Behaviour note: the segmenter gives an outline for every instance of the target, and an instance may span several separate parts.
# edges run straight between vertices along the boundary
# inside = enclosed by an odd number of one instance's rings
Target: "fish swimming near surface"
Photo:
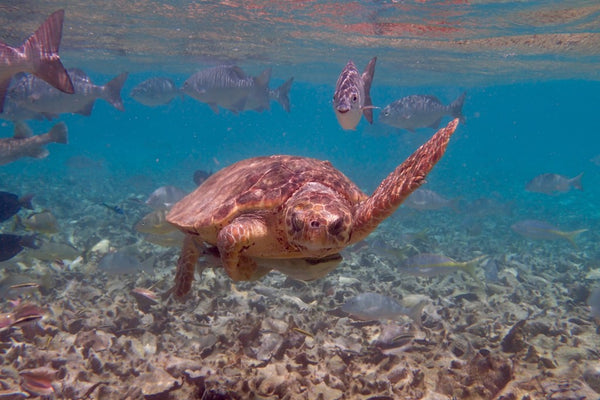
[[[419,128],[428,127],[437,129],[445,115],[449,115],[453,118],[459,118],[462,122],[464,119],[462,113],[466,93],[462,93],[456,100],[449,105],[443,105],[437,97],[430,95],[412,95],[404,97],[391,103],[384,108],[379,115],[379,121],[387,125],[398,128],[408,130],[412,132]]]
[[[373,57],[361,75],[352,61],[348,61],[338,78],[333,98],[333,105],[336,117],[343,129],[348,130],[355,130],[363,114],[368,122],[372,124],[373,120],[373,107],[370,95],[370,90],[373,79],[377,57]]]
[[[76,68],[72,68],[67,70],[74,87],[74,93],[68,95],[54,88],[42,80],[33,75],[23,74],[9,90],[7,96],[17,105],[45,115],[54,116],[65,113],[73,113],[90,116],[96,99],[102,98],[120,111],[125,111],[120,93],[129,73],[123,73],[114,78],[105,85],[95,85],[83,70]]]
[[[7,192],[0,191],[0,222],[5,221],[15,215],[22,208],[33,210],[33,206],[31,203],[31,199],[33,198],[33,194],[28,194],[20,197],[15,194]]]
[[[25,247],[35,249],[39,248],[39,243],[35,235],[23,236],[25,235],[7,234],[0,234],[0,261],[4,261],[8,260],[12,258],[22,251]]]
[[[424,300],[410,307],[406,307],[394,299],[377,293],[369,292],[365,292],[349,299],[342,305],[341,310],[360,320],[397,320],[402,318],[402,316],[409,316],[420,325],[421,313],[425,304]]]
[[[0,113],[3,110],[5,95],[13,75],[20,72],[27,72],[33,74],[64,93],[74,93],[74,87],[68,74],[61,62],[58,52],[62,34],[64,15],[64,10],[58,10],[51,14],[41,26],[19,47],[12,47],[0,41]]]
[[[168,209],[188,194],[182,190],[178,188],[173,186],[168,185],[157,188],[154,192],[153,191],[145,202],[147,205],[156,210],[159,209]]]
[[[173,80],[163,77],[154,77],[146,80],[135,86],[130,93],[130,97],[141,104],[152,107],[168,104],[175,98],[184,94],[176,85]]]
[[[52,127],[48,133],[32,136],[32,130],[23,122],[19,122],[15,124],[14,135],[12,138],[4,138],[0,139],[0,165],[4,165],[18,160],[21,158],[28,157],[40,159],[47,157],[49,153],[45,146],[50,143],[68,144],[68,131],[66,126],[62,121]]]
[[[451,208],[456,211],[458,211],[457,203],[458,199],[457,198],[451,199],[447,199],[435,192],[431,190],[420,188],[418,188],[405,200],[404,205],[409,208],[420,210],[438,210],[444,208]]]
[[[477,268],[482,261],[488,257],[484,255],[479,256],[471,260],[463,262],[459,262],[447,256],[439,254],[421,253],[407,259],[403,265],[399,269],[400,272],[418,276],[431,277],[449,274],[460,270],[467,273],[474,279],[478,281],[477,272]]]
[[[48,210],[43,211],[31,214],[24,218],[17,217],[16,226],[21,226],[28,230],[33,231],[40,233],[50,234],[57,233],[59,230],[58,222],[55,216]]]
[[[555,240],[564,239],[569,241],[573,246],[577,248],[577,246],[574,239],[580,234],[587,231],[589,229],[583,229],[567,232],[559,230],[558,228],[544,221],[528,219],[516,222],[511,227],[512,230],[521,235],[528,238],[538,240]]]
[[[562,175],[551,173],[546,173],[537,176],[526,184],[526,191],[541,193],[549,195],[555,195],[559,193],[564,193],[568,192],[573,188],[580,190],[583,190],[581,181],[583,173],[571,178]]]
[[[215,114],[219,112],[219,107],[238,113],[248,109],[260,112],[270,108],[270,99],[272,98],[278,101],[286,111],[289,111],[289,101],[288,94],[291,84],[291,80],[289,80],[276,90],[271,92],[268,86],[271,75],[271,68],[266,69],[257,77],[248,76],[240,67],[223,65],[199,71],[191,76],[184,82],[182,91],[189,96],[201,102],[208,104]]]

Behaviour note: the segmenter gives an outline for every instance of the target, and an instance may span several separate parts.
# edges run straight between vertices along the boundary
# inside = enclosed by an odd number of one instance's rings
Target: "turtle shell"
[[[233,219],[241,214],[252,213],[270,213],[272,217],[282,213],[282,206],[300,187],[309,182],[318,182],[333,189],[350,204],[357,204],[368,197],[350,179],[332,166],[330,162],[306,157],[276,155],[242,160],[223,169],[212,175],[194,191],[175,204],[167,216],[167,221],[176,226],[187,234],[198,235],[201,239],[214,244],[219,231]]]

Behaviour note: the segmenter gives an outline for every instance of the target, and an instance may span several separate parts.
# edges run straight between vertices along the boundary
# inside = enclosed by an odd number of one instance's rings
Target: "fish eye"
[[[352,102],[356,103],[358,99],[358,97],[356,94],[352,96]]]

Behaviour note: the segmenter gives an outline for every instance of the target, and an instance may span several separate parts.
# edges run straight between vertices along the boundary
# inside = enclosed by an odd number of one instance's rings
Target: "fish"
[[[517,222],[510,226],[512,230],[521,235],[528,238],[538,240],[555,240],[564,239],[569,241],[574,247],[578,247],[574,239],[580,234],[587,231],[589,229],[581,229],[568,232],[560,230],[556,227],[547,222],[539,220],[528,219]]]
[[[19,212],[21,208],[25,208],[33,211],[33,206],[31,203],[32,197],[33,199],[33,194],[29,194],[19,197],[15,194],[7,192],[0,191],[0,222],[5,221],[13,216]]]
[[[66,124],[62,122],[57,123],[47,133],[33,136],[30,128],[23,122],[17,122],[15,126],[13,138],[4,138],[0,139],[0,165],[5,165],[16,161],[25,157],[40,159],[47,157],[50,153],[44,146],[50,143],[68,144],[68,130]]]
[[[587,300],[587,304],[590,308],[590,312],[591,316],[597,320],[600,320],[600,288],[593,288]]]
[[[208,172],[203,170],[197,170],[194,172],[193,179],[194,183],[198,186],[200,186],[211,174],[212,176],[212,172]]]
[[[141,263],[133,250],[125,248],[115,252],[106,254],[98,263],[98,270],[104,272],[109,275],[133,274],[141,271],[151,271],[155,260],[153,256]]]
[[[426,301],[419,302],[411,307],[406,307],[391,297],[372,292],[363,292],[349,299],[341,306],[341,310],[360,320],[397,320],[402,318],[402,316],[409,316],[420,325],[421,313]]]
[[[275,101],[280,104],[284,111],[290,113],[291,107],[289,97],[289,92],[293,83],[294,78],[292,77],[286,81],[274,90],[270,89],[268,91],[269,99]]]
[[[100,204],[113,212],[114,212],[120,215],[124,215],[125,213],[123,209],[120,206],[116,205],[110,205],[104,202],[103,202]]]
[[[43,261],[65,260],[73,260],[81,255],[81,251],[69,244],[57,242],[45,241],[41,241],[39,248],[30,250],[27,255]]]
[[[467,273],[474,279],[478,281],[477,273],[477,268],[481,261],[488,257],[484,255],[476,257],[471,260],[463,262],[456,261],[451,258],[441,254],[421,253],[407,259],[399,269],[400,272],[417,276],[428,277],[433,277],[453,273],[460,270]]]
[[[396,128],[405,129],[412,132],[419,128],[427,127],[437,129],[445,115],[449,115],[453,118],[459,118],[463,123],[464,119],[462,113],[466,92],[464,92],[453,102],[449,105],[443,105],[437,97],[430,95],[410,95],[397,100],[384,107],[380,114],[378,119],[382,123]]]
[[[34,235],[24,236],[25,235],[7,234],[0,234],[0,261],[4,261],[8,260],[12,258],[22,251],[25,247],[35,249],[39,248],[40,244],[36,236]]]
[[[333,97],[333,105],[336,117],[342,128],[346,130],[355,130],[363,114],[367,120],[371,125],[373,122],[373,106],[370,95],[370,90],[373,79],[377,57],[373,57],[361,75],[353,62],[350,60],[343,69],[337,81]]]
[[[536,176],[526,184],[526,190],[530,192],[542,193],[549,195],[555,195],[559,193],[564,193],[568,192],[573,188],[582,191],[583,189],[581,181],[583,174],[583,172],[572,178],[557,174],[551,173],[547,173]]]
[[[180,189],[176,187],[167,185],[157,188],[154,192],[153,191],[145,202],[147,205],[156,210],[159,209],[168,209],[188,194]]]
[[[267,68],[257,77],[248,76],[239,66],[223,65],[199,71],[188,78],[183,84],[182,91],[187,95],[199,101],[208,104],[215,114],[219,112],[219,107],[226,109],[236,114],[245,110],[252,110],[260,112],[270,108],[270,99],[273,98],[279,102],[283,108],[289,110],[289,102],[288,93],[291,80],[285,83],[272,93],[268,86],[271,75],[271,68]]]
[[[133,88],[130,93],[129,96],[141,104],[152,107],[169,104],[173,99],[179,96],[182,96],[182,92],[171,79],[164,77],[152,77],[140,83]]]
[[[151,243],[161,246],[166,247],[182,247],[185,236],[182,232],[178,230],[173,231],[168,233],[162,234],[153,234],[151,233],[144,236],[144,240]]]
[[[17,217],[16,225],[21,226],[28,230],[37,232],[42,233],[51,234],[59,232],[58,222],[55,216],[48,210],[43,211],[31,214],[24,218]]]
[[[76,68],[71,68],[67,70],[74,86],[74,93],[69,95],[57,90],[42,80],[31,74],[24,74],[7,93],[7,97],[17,105],[45,115],[57,115],[65,113],[72,113],[90,116],[96,99],[100,98],[105,100],[120,111],[124,111],[123,101],[120,93],[129,73],[123,72],[103,86],[95,85],[83,70]]]
[[[0,112],[3,111],[5,98],[12,76],[20,72],[25,72],[33,74],[64,93],[74,93],[74,86],[59,57],[59,48],[62,35],[64,16],[64,10],[60,9],[51,14],[33,34],[19,47],[12,47],[0,41]]]
[[[166,221],[166,215],[169,210],[162,208],[153,211],[146,215],[139,221],[134,225],[134,229],[141,233],[158,234],[164,234],[172,232],[177,230],[174,225],[171,224]]]
[[[409,208],[420,210],[438,210],[442,208],[449,207],[456,211],[458,210],[457,205],[458,198],[448,199],[431,190],[420,188],[418,188],[405,200],[404,205]]]

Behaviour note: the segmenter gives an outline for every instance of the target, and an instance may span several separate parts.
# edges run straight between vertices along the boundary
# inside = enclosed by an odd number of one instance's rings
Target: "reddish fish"
[[[64,15],[64,10],[58,10],[49,16],[45,22],[19,47],[12,47],[0,41],[0,113],[3,110],[5,95],[12,76],[20,72],[26,72],[34,74],[65,93],[74,93],[73,85],[70,78],[60,60],[58,52],[61,38]]]

